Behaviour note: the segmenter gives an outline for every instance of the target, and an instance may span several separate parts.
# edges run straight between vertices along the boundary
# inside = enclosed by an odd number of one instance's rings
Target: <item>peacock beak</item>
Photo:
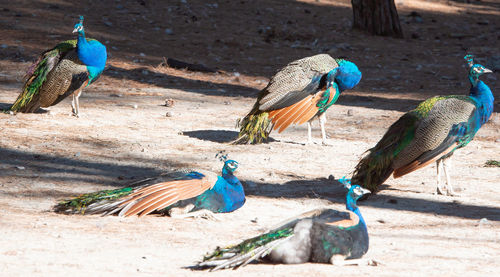
[[[78,32],[78,28],[73,28],[75,29],[71,32],[74,33]]]
[[[487,68],[484,68],[483,73],[483,74],[486,73],[493,73],[493,71]]]
[[[363,195],[371,193],[371,191],[367,189],[363,188],[361,188],[361,190],[363,194]]]

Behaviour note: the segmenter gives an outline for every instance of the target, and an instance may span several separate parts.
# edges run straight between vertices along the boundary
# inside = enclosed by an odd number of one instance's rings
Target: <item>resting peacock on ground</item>
[[[79,117],[79,96],[84,88],[97,80],[104,69],[107,58],[107,54],[105,46],[95,39],[86,39],[83,24],[83,16],[81,16],[79,22],[74,27],[73,32],[78,32],[78,36],[77,40],[70,40],[59,43],[52,49],[46,51],[41,54],[36,62],[32,64],[26,75],[26,80],[22,92],[10,109],[12,112],[23,112],[28,113],[35,112],[41,107],[47,107],[55,105],[61,101],[69,95],[73,95],[72,107],[73,115]]]
[[[360,161],[356,167],[351,180],[352,184],[360,185],[376,193],[381,184],[392,174],[396,179],[436,161],[437,165],[437,193],[441,194],[456,195],[450,182],[449,159],[456,150],[466,146],[472,139],[481,126],[487,122],[493,111],[493,95],[489,87],[483,82],[479,80],[480,75],[493,72],[479,64],[474,64],[472,56],[468,54],[465,58],[469,66],[469,72],[468,77],[471,84],[469,96],[461,95],[439,96],[428,99],[420,104],[413,110],[408,112],[391,125],[383,137]],[[441,173],[443,166],[446,179],[446,185],[441,184]]]
[[[211,213],[225,213],[234,211],[244,205],[245,199],[244,189],[237,177],[233,175],[238,166],[238,162],[231,160],[226,160],[222,169],[222,176],[218,176],[214,173],[205,171],[191,171],[187,170],[165,174],[159,177],[151,178],[135,183],[136,187],[128,187],[121,189],[100,191],[95,193],[85,194],[73,199],[65,200],[54,207],[55,212],[70,213],[93,214],[109,215],[118,213],[119,216],[132,216],[137,214],[143,216],[155,211],[180,217],[189,216],[199,216],[214,217]]]
[[[366,224],[356,203],[358,199],[369,191],[359,186],[355,185],[350,187],[346,197],[346,205],[347,211],[343,212],[330,209],[317,209],[303,214],[288,221],[279,227],[259,236],[245,240],[239,244],[217,249],[204,257],[203,261],[194,268],[204,268],[209,267],[215,270],[243,266],[255,260],[265,257],[276,263],[294,264],[307,262],[330,263],[336,265],[359,264],[363,262],[374,265],[374,260],[358,260],[368,251],[369,239]]]
[[[267,140],[268,136],[273,129],[277,129],[280,133],[291,124],[302,124],[308,121],[308,143],[312,143],[311,128],[311,121],[315,116],[319,118],[323,144],[327,144],[325,128],[326,117],[325,113],[328,108],[336,102],[341,92],[354,87],[358,84],[361,78],[361,73],[355,64],[346,60],[333,58],[327,54],[320,54],[293,61],[277,72],[271,79],[269,83],[260,93],[251,111],[238,123],[240,127],[239,137],[232,143],[241,144],[251,144],[260,143]]]

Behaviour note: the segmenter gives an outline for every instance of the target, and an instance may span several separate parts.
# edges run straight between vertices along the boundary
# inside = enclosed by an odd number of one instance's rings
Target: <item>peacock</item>
[[[302,214],[287,221],[280,226],[264,234],[245,240],[239,244],[217,249],[204,257],[202,262],[198,263],[195,268],[210,268],[214,270],[244,266],[253,261],[264,257],[275,263],[295,264],[308,262],[329,263],[336,265],[358,264],[365,263],[375,265],[375,261],[359,259],[368,251],[369,243],[369,238],[366,224],[356,203],[359,198],[370,191],[356,185],[351,186],[346,184],[349,189],[346,198],[346,205],[347,211],[339,211],[325,208],[313,210]]]
[[[392,174],[396,179],[436,161],[437,167],[437,193],[450,196],[457,195],[454,191],[450,179],[450,158],[456,150],[466,146],[472,139],[481,126],[487,122],[493,111],[494,98],[491,90],[479,77],[485,73],[491,73],[492,71],[479,64],[475,64],[472,55],[468,55],[463,58],[467,61],[469,69],[468,77],[471,84],[469,95],[458,95],[438,96],[428,99],[421,103],[413,110],[409,111],[392,124],[382,138],[373,148],[369,149],[365,155],[356,166],[351,180],[352,184],[360,185],[374,192],[378,190],[380,185]],[[441,174],[443,167],[446,180],[446,186],[441,183]]]
[[[222,169],[222,176],[217,176],[214,172],[204,171],[182,170],[164,174],[158,177],[146,179],[121,189],[107,190],[82,195],[73,199],[65,200],[55,206],[54,211],[62,213],[98,214],[107,215],[115,214],[126,217],[136,215],[143,216],[155,211],[179,217],[192,216],[214,217],[212,213],[226,213],[234,211],[242,207],[245,202],[245,194],[242,184],[233,173],[238,167],[238,162],[234,160],[226,160]]]
[[[83,88],[84,88],[97,80],[105,68],[107,57],[106,47],[97,40],[85,38],[83,23],[84,18],[80,15],[80,20],[74,27],[73,33],[77,32],[79,37],[75,40],[69,40],[59,43],[55,47],[44,52],[39,56],[36,62],[31,65],[26,75],[26,80],[22,91],[10,109],[12,112],[23,112],[28,113],[35,112],[41,107],[47,107],[55,105],[61,101],[69,95],[73,95],[72,108],[73,115],[79,117],[79,98]]]
[[[312,143],[311,128],[311,122],[313,118],[318,117],[320,124],[323,145],[327,145],[325,126],[326,120],[325,111],[336,102],[341,92],[354,87],[358,84],[361,78],[361,73],[355,64],[343,59],[335,59],[327,54],[319,54],[314,56],[303,58],[290,63],[276,73],[265,88],[259,94],[257,100],[252,109],[238,124],[240,128],[239,137],[232,143],[239,144],[254,144],[266,141],[271,131],[276,128],[280,133],[292,124],[302,124],[308,121],[308,144]]]

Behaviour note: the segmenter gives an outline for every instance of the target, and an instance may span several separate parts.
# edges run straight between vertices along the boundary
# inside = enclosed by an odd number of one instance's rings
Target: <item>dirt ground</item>
[[[437,94],[466,94],[469,88],[463,58],[466,50],[476,55],[479,61],[497,72],[483,77],[496,96],[495,113],[470,144],[453,156],[453,177],[462,197],[435,196],[435,164],[399,179],[388,179],[384,191],[359,204],[369,229],[371,250],[365,255],[383,263],[377,267],[358,266],[338,267],[322,264],[280,265],[252,264],[238,270],[246,276],[348,275],[356,276],[484,276],[497,274],[500,255],[500,225],[499,168],[483,166],[487,160],[500,158],[500,80],[500,3],[495,0],[470,1],[425,1],[395,0],[406,38],[398,39],[370,36],[350,29],[352,14],[349,1],[268,1],[193,1],[90,1],[1,1],[0,10],[0,108],[8,108],[21,90],[23,73],[39,53],[60,41],[72,38],[72,28],[80,14],[85,15],[86,34],[106,44],[109,54],[108,67],[99,81],[86,89],[80,99],[81,119],[70,116],[70,98],[37,114],[0,115],[0,276],[38,275],[57,276],[70,274],[78,276],[145,275],[187,276],[209,274],[187,269],[216,246],[229,244],[259,233],[283,219],[314,208],[326,206],[343,209],[345,192],[337,180],[350,173],[365,150],[374,145],[393,121],[424,99]],[[178,219],[153,215],[142,218],[126,218],[54,214],[50,208],[60,200],[95,190],[118,188],[139,179],[182,167],[219,170],[222,164],[213,156],[222,149],[241,164],[237,172],[247,191],[247,203],[235,213],[220,215],[221,222],[202,219]],[[332,146],[302,145],[306,140],[307,126],[297,126],[271,135],[275,141],[267,144],[236,146],[226,144],[237,136],[235,121],[249,111],[259,90],[264,87],[275,70],[292,60],[322,52],[354,61],[363,73],[363,80],[354,90],[343,93],[337,104],[329,108],[327,130]],[[159,66],[164,56],[217,69],[221,73],[198,73]],[[315,121],[313,135],[320,143],[319,127]],[[215,276],[235,274],[231,271],[210,273]],[[163,106],[167,98],[175,100],[172,107]]]

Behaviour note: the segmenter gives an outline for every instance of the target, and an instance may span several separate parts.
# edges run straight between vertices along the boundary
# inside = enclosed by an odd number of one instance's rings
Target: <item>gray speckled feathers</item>
[[[408,164],[416,159],[425,152],[435,149],[446,139],[453,125],[463,122],[467,122],[475,109],[475,105],[469,101],[456,98],[448,98],[437,101],[426,117],[420,120],[415,131],[415,136],[411,143],[400,152],[398,156],[394,160],[393,165],[393,169],[399,168]]]
[[[294,61],[290,63],[276,73],[270,81],[267,87],[263,90],[268,93],[260,100],[260,110],[265,111],[271,108],[272,106],[285,97],[290,97],[294,96],[290,92],[298,91],[299,92],[306,88],[314,77],[320,77],[338,66],[337,62],[329,54],[319,54],[314,56],[308,57]]]

